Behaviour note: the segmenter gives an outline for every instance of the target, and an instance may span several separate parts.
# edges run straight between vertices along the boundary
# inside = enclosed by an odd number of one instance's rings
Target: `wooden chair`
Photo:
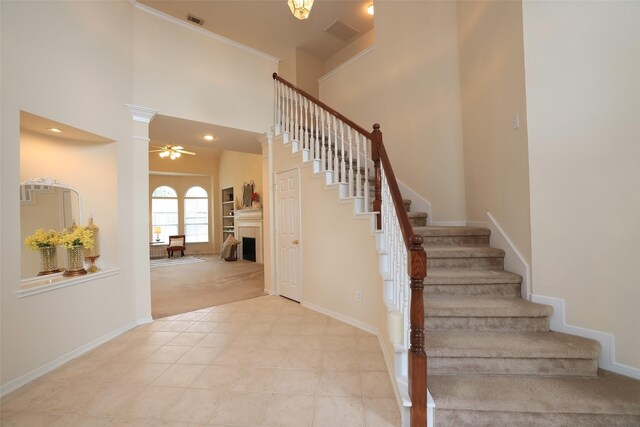
[[[169,241],[167,249],[168,259],[172,257],[174,251],[180,251],[182,256],[184,256],[184,251],[186,250],[185,235],[174,235],[169,237]]]

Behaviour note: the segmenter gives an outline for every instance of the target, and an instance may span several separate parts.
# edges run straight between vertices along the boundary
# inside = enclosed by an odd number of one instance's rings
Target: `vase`
[[[57,265],[57,246],[47,246],[39,248],[40,258],[40,271],[38,274],[38,276],[46,275],[61,272]]]
[[[81,245],[77,245],[67,249],[67,267],[63,275],[64,276],[76,276],[88,274],[84,267],[84,247]]]

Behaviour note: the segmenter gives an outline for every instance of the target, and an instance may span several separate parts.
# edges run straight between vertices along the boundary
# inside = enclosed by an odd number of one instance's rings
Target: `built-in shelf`
[[[104,269],[94,273],[89,273],[85,275],[72,277],[64,277],[63,273],[59,273],[27,279],[21,281],[21,289],[16,292],[16,297],[21,298],[26,297],[58,289],[83,283],[114,275],[120,272],[120,268],[111,268],[109,269]]]
[[[235,214],[234,210],[235,206],[234,191],[234,187],[231,187],[222,189],[221,195],[222,205],[222,226],[223,240],[227,238],[230,235],[234,234],[235,230]]]

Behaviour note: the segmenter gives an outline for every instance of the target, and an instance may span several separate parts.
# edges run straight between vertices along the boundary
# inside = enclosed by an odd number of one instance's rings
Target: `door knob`
[[[299,244],[299,241],[298,240],[294,240],[293,239],[292,244],[297,245]]]

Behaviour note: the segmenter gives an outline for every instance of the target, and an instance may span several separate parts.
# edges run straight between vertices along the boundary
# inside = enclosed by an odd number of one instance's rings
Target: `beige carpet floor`
[[[206,262],[194,263],[156,268],[151,269],[151,292],[152,314],[154,319],[164,317],[260,296],[264,294],[263,264],[240,260],[233,262],[226,262],[220,259],[218,255],[200,255]]]

